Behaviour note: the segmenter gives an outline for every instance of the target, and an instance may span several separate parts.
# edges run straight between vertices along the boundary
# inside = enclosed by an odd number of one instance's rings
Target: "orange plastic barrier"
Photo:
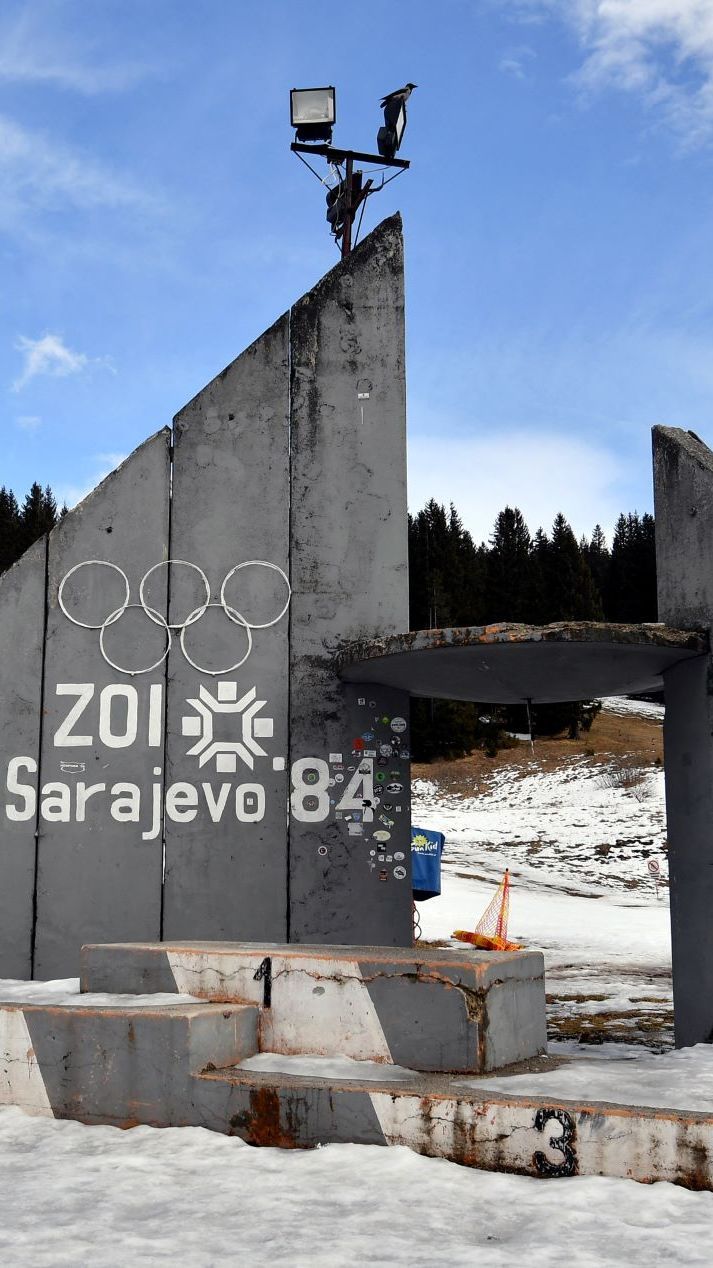
[[[507,928],[509,913],[509,893],[510,885],[509,870],[507,868],[495,894],[473,932],[458,930],[454,931],[452,937],[485,950],[508,951],[522,949],[522,945],[507,940]]]

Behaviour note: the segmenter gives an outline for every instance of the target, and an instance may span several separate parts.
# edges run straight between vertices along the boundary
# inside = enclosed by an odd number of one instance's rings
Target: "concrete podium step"
[[[376,1060],[415,1069],[484,1072],[539,1055],[546,1050],[544,963],[540,952],[499,953],[419,947],[404,949],[323,945],[192,942],[85,946],[82,950],[82,990],[120,992],[180,991],[209,1001],[248,1002],[261,1006],[260,1047],[263,1051],[322,1054],[335,1053],[361,1060]]]
[[[202,1072],[195,1080],[207,1089],[201,1098],[207,1127],[237,1135],[252,1145],[304,1148],[339,1142],[405,1146],[428,1156],[443,1157],[468,1166],[546,1178],[592,1175],[628,1178],[647,1183],[664,1179],[692,1189],[713,1189],[713,1114],[544,1095],[520,1095],[488,1086],[488,1081],[406,1071],[387,1079],[368,1061],[364,1073],[345,1078],[234,1068]]]
[[[30,1112],[126,1127],[141,1123],[157,1126],[174,1126],[200,1123],[193,1105],[191,1076],[211,1066],[233,1065],[258,1051],[258,1010],[255,1006],[194,1003],[156,1006],[121,1004],[97,1006],[29,1003],[0,1005],[0,1105],[17,1105]]]
[[[627,1177],[641,1181],[668,1180],[695,1189],[713,1189],[713,1051],[706,1046],[660,1057],[601,1062],[531,1054],[497,1073],[458,1070],[455,1060],[476,1061],[495,1050],[481,1040],[491,1026],[506,1036],[535,1015],[537,957],[488,957],[489,965],[471,954],[428,949],[399,952],[354,948],[302,948],[206,945],[173,951],[173,993],[101,995],[60,990],[68,984],[6,984],[0,999],[0,1104],[92,1124],[176,1126],[196,1125],[240,1137],[251,1144],[303,1149],[337,1141],[402,1146],[472,1166],[554,1179],[578,1174]],[[122,972],[140,956],[144,967],[135,984],[143,990],[168,963],[155,949],[121,948]],[[196,990],[260,993],[262,1002],[200,1000],[182,993],[189,981]],[[427,1071],[394,1059],[398,1051],[453,1062],[450,1072]],[[107,961],[91,956],[87,983],[108,985]],[[299,1052],[300,1035],[313,1045]],[[450,1027],[439,1039],[434,1026]]]

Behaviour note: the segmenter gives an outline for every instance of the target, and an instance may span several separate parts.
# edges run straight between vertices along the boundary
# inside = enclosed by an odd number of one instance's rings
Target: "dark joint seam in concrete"
[[[164,922],[167,850],[166,811],[166,798],[162,797],[161,839],[161,866],[159,920],[159,940],[164,941]],[[167,551],[168,559],[172,559],[173,505],[173,492],[175,419],[174,418],[168,446],[169,464],[169,492],[167,514],[168,519],[167,530]],[[169,679],[169,656],[166,656],[163,666],[164,692],[163,707],[163,731],[162,758],[163,784],[165,789],[167,782]],[[170,565],[167,569],[166,590],[166,621],[170,622],[171,610],[171,576]]]
[[[39,794],[41,774],[41,757],[43,749],[43,740],[45,709],[45,666],[46,660],[49,599],[49,534],[44,535],[44,600],[42,646],[40,677],[40,701],[38,735],[37,789]],[[38,911],[39,847],[41,824],[40,809],[42,800],[38,794],[35,818],[35,830],[34,867],[32,909],[30,937],[30,978],[34,980],[35,974],[36,939]]]
[[[293,307],[289,307],[287,314],[287,395],[287,492],[288,502],[287,513],[288,529],[287,552],[287,570],[291,588],[293,580],[293,454],[292,321]],[[292,830],[290,797],[291,793],[289,779],[285,789],[285,902],[286,906],[285,927],[285,937],[288,944],[291,939],[291,894]],[[290,601],[287,613],[287,676],[286,693],[287,697],[286,712],[287,723],[286,768],[290,772],[292,765],[292,675],[290,671],[293,630],[293,606]]]

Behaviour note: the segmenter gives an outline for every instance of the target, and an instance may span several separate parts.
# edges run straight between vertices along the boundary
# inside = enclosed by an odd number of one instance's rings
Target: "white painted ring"
[[[75,565],[66,573],[61,582],[58,591],[58,603],[66,618],[79,627],[91,630],[100,630],[120,619],[129,605],[130,593],[130,585],[126,573],[117,565],[106,560],[92,559],[83,561]],[[63,601],[63,591],[66,583],[72,575],[80,569],[90,565],[96,565],[108,567],[119,573],[123,579],[126,589],[124,604],[110,614],[102,624],[92,624],[83,622],[72,616],[67,609]]]
[[[172,644],[172,635],[167,623],[157,610],[151,609],[156,619],[155,623],[164,625],[167,637],[167,644],[164,652],[158,660],[147,668],[137,670],[124,668],[112,660],[106,652],[104,644],[104,636],[106,628],[119,619],[128,608],[143,609],[148,616],[144,603],[128,603],[123,607],[110,615],[100,628],[99,645],[102,656],[108,665],[119,672],[132,676],[136,676],[150,672],[162,664],[169,654]]]
[[[191,568],[198,572],[204,585],[206,598],[204,603],[194,610],[184,622],[166,623],[162,620],[154,623],[167,624],[169,629],[176,630],[181,630],[199,620],[203,615],[210,603],[210,585],[206,576],[202,569],[194,563],[181,559],[170,559],[161,561],[149,568],[142,578],[139,589],[140,604],[151,620],[156,620],[151,614],[154,610],[149,607],[145,600],[144,588],[150,575],[156,570],[162,567],[167,567],[173,564],[179,564]]]
[[[210,602],[205,606],[209,607],[222,608],[229,619],[246,630],[248,641],[248,646],[245,655],[231,667],[215,670],[204,668],[191,659],[186,650],[184,637],[187,629],[192,623],[193,612],[181,629],[180,636],[180,645],[185,659],[197,672],[212,676],[219,676],[231,673],[242,666],[251,654],[252,648],[252,638],[251,627],[235,609],[227,607],[221,598],[220,602],[216,601]],[[233,616],[229,616],[232,611]]]
[[[230,611],[236,611],[226,604],[225,597],[225,591],[227,584],[232,576],[239,571],[249,566],[261,566],[277,572],[283,579],[287,587],[287,600],[278,615],[272,620],[262,623],[248,622],[244,617],[237,623],[245,625],[252,630],[269,628],[277,624],[287,612],[291,599],[292,592],[288,577],[281,567],[268,561],[260,560],[248,560],[233,567],[226,575],[221,586],[220,595],[220,602],[226,614],[231,620]]]

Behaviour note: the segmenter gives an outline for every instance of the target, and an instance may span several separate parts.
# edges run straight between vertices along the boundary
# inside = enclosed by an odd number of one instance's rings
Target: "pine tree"
[[[600,524],[595,524],[591,539],[588,544],[583,538],[582,551],[589,565],[593,580],[597,590],[603,602],[608,582],[608,575],[611,557],[607,544],[605,535]]]
[[[43,490],[38,482],[34,482],[25,498],[21,512],[20,541],[22,551],[26,550],[41,536],[52,529],[57,521],[57,510],[55,498],[49,485]]]
[[[489,622],[513,621],[520,622],[527,620],[530,603],[531,543],[530,534],[520,510],[507,506],[496,518],[487,559],[487,606]]]
[[[636,551],[638,584],[637,588],[638,608],[637,621],[656,621],[658,617],[658,604],[656,570],[655,523],[654,516],[645,512],[641,519]]]
[[[618,517],[613,541],[607,590],[607,618],[616,622],[637,623],[643,621],[655,621],[657,616],[655,541],[655,527],[653,515],[646,513],[641,517],[636,512]]]
[[[570,526],[563,514],[559,513],[555,519],[548,551],[545,558],[545,571],[548,621],[561,621],[597,620],[602,618],[601,601],[594,585],[588,562],[582,553]]]
[[[547,563],[550,545],[549,539],[543,529],[539,527],[532,540],[530,554],[530,572],[528,602],[528,620],[534,624],[544,624],[548,619],[547,576]]]
[[[14,563],[21,553],[20,538],[20,513],[14,493],[3,486],[0,490],[0,573],[4,571]]]

